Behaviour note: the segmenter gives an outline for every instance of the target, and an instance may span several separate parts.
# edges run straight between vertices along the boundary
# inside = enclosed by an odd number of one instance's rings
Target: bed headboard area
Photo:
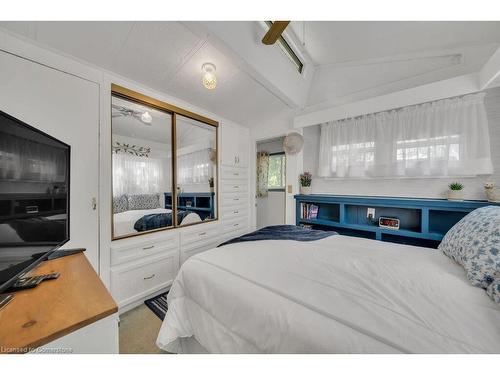
[[[378,197],[369,197],[311,194],[313,195],[296,195],[296,225],[318,229],[331,230],[348,235],[391,242],[436,248],[448,230],[470,212],[478,208],[496,204],[485,201],[453,201],[438,199],[425,199]]]

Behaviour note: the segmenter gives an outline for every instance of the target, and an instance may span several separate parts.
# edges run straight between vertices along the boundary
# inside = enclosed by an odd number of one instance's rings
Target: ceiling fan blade
[[[274,21],[272,25],[262,40],[262,43],[266,45],[271,45],[275,43],[281,35],[282,33],[286,28],[290,22],[291,21]]]

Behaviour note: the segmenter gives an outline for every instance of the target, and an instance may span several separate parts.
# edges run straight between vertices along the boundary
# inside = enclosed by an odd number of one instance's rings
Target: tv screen
[[[69,180],[70,146],[1,111],[0,112],[0,292],[8,288],[21,275],[25,273],[46,258],[48,254],[69,240]]]

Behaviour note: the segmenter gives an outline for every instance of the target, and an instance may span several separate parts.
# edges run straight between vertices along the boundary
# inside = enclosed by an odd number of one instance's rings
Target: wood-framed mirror
[[[122,87],[113,84],[111,101],[112,165],[112,240],[125,238],[182,226],[198,224],[218,219],[218,122]]]

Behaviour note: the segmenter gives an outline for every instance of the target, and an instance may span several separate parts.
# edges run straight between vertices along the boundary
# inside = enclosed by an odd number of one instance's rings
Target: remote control
[[[17,280],[8,290],[13,291],[33,288],[40,284],[42,281],[56,279],[61,275],[56,272],[48,274],[40,275],[29,277],[24,277]]]
[[[54,272],[54,273],[42,275],[43,277],[44,275],[44,279],[42,280],[48,280],[57,279],[60,275],[60,273],[56,272]]]

